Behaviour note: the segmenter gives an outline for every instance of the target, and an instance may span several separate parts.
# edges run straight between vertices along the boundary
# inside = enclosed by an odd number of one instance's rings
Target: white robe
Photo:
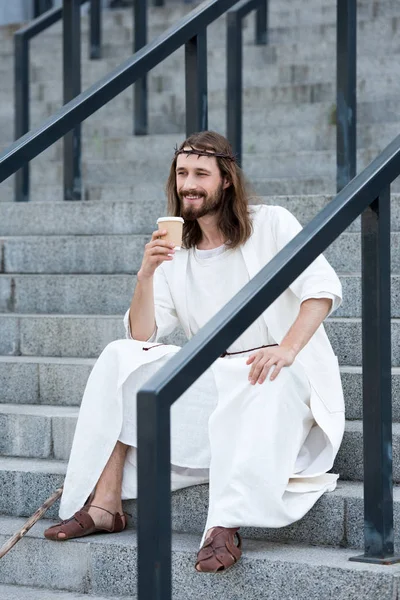
[[[177,467],[172,475],[172,488],[208,481],[208,467],[218,475],[210,481],[210,505],[207,525],[280,527],[301,518],[324,492],[335,487],[336,475],[328,474],[342,438],[344,425],[343,399],[337,362],[322,325],[291,367],[283,371],[276,381],[253,387],[247,381],[248,368],[243,357],[219,359],[172,407],[172,464]],[[81,506],[96,483],[117,441],[123,433],[123,406],[134,403],[137,390],[179,347],[166,345],[144,349],[153,345],[132,340],[120,340],[109,344],[98,360],[89,378],[83,400],[69,463],[60,510],[60,518],[67,518]],[[340,282],[324,258],[320,256],[263,315],[267,329],[278,343],[296,318],[301,301],[324,292],[341,297]],[[253,207],[254,235],[240,248],[250,278],[299,231],[300,227],[292,215],[280,207]],[[155,289],[157,340],[169,333],[180,323],[188,337],[191,336],[184,283],[189,251],[182,251],[169,263],[156,270]],[[130,439],[133,446],[124,467],[123,497],[136,497],[135,439]],[[296,472],[295,465],[299,454],[308,459],[300,472]],[[130,432],[134,427],[135,416],[132,412]],[[257,443],[268,438],[269,446]],[[189,473],[186,468],[195,469],[194,478]],[[251,432],[251,445],[242,440],[248,440]],[[236,434],[242,441],[236,445]],[[233,453],[232,444],[240,450]],[[222,468],[226,478],[220,475]]]

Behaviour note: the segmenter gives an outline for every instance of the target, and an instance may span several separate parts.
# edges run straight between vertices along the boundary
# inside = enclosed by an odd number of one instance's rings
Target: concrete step
[[[333,549],[321,547],[311,548],[299,545],[274,544],[257,540],[245,540],[243,557],[237,568],[229,570],[222,578],[199,576],[193,567],[199,543],[199,535],[175,534],[172,543],[174,600],[196,600],[201,597],[207,596],[229,600],[240,600],[245,589],[247,598],[254,600],[262,597],[266,600],[285,597],[300,600],[320,599],[320,593],[328,600],[357,600],[361,597],[365,600],[391,600],[397,592],[400,568],[349,562],[349,557],[354,555],[354,551],[337,548]],[[67,591],[103,595],[115,595],[136,598],[136,574],[137,554],[136,535],[130,531],[123,532],[117,536],[101,535],[64,544],[52,543],[42,539],[43,530],[49,523],[39,522],[2,561],[0,567],[0,577],[3,583],[45,587],[52,590],[62,586]],[[21,519],[2,518],[1,523],[2,541],[22,525]]]
[[[8,356],[44,356],[89,358],[98,356],[107,344],[114,340],[124,338],[124,331],[121,317],[98,315],[38,315],[0,314],[0,322],[2,334],[0,341],[0,354]],[[345,319],[332,317],[326,321],[326,328],[332,344],[341,364],[352,366],[357,366],[361,364],[361,320],[357,318],[351,318]],[[400,319],[392,319],[392,366],[400,366]],[[169,343],[182,345],[186,339],[178,332],[169,338]]]
[[[299,194],[304,195],[327,194],[334,194],[336,190],[336,176],[332,175],[331,177],[312,177],[299,179],[291,178],[293,179],[283,178],[259,179],[252,181],[252,187],[258,195],[292,195]],[[392,183],[391,188],[392,192],[400,193],[400,181],[397,179]]]
[[[62,358],[46,357],[0,356],[0,403],[52,405],[56,407],[60,406],[75,407],[80,405],[86,383],[95,359],[79,358]],[[354,376],[359,381],[359,374],[349,374],[349,389],[355,389],[355,396],[359,391],[359,382],[352,383]],[[396,382],[398,378],[394,375]]]
[[[271,51],[269,46],[247,46],[243,56],[243,88],[264,84],[266,88],[288,85],[306,85],[328,83],[334,84],[336,80],[336,58],[335,54],[323,59],[303,60],[297,58],[291,63],[282,64],[271,60]],[[357,77],[359,93],[375,93],[378,84],[387,86],[381,91],[392,92],[396,89],[398,77],[394,61],[398,58],[398,54],[390,52],[390,54],[369,56],[361,55],[357,63]],[[150,93],[159,92],[173,92],[179,96],[184,85],[184,55],[182,51],[173,54],[150,72],[148,76],[148,88]],[[30,89],[31,103],[62,103],[62,86],[55,86],[46,62],[47,55],[42,58],[35,56],[36,66],[32,67],[32,81]],[[208,54],[208,91],[225,89],[227,60],[226,49],[209,47]],[[114,58],[92,62],[82,65],[82,85],[83,89],[117,66],[119,61]],[[3,88],[0,92],[1,104],[12,102],[14,74],[10,63],[10,69],[2,71]],[[120,94],[119,98],[132,102],[132,89],[128,88]],[[57,57],[53,51],[52,60],[62,64],[61,55]],[[125,55],[121,49],[120,59]],[[54,69],[59,70],[55,64]]]
[[[56,590],[30,587],[23,585],[0,585],[0,597],[4,600],[88,600],[88,595],[75,592],[68,592]],[[107,597],[103,595],[90,595],[91,600],[122,600],[122,597],[110,596]]]
[[[318,128],[311,125],[302,126],[300,122],[297,127],[282,127],[268,128],[268,132],[262,133],[258,136],[244,132],[243,153],[254,155],[254,160],[257,160],[257,155],[275,152],[282,152],[330,150],[334,151],[336,147],[336,126],[327,124]],[[132,157],[141,153],[146,154],[152,152],[151,156],[154,157],[154,146],[160,155],[167,153],[169,157],[172,149],[181,137],[177,134],[165,135],[155,135],[138,138],[133,136],[107,137],[85,137],[83,155],[87,159],[119,159],[124,156]],[[400,123],[371,124],[362,124],[358,126],[357,135],[357,143],[358,149],[374,147],[383,147],[391,142],[398,134],[400,130]],[[62,160],[62,147],[59,143],[49,154],[49,160]],[[146,140],[151,140],[151,150]]]
[[[281,65],[307,61],[336,60],[336,39],[332,34],[326,37],[320,33],[326,26],[321,24],[316,26],[317,32],[310,32],[306,41],[292,37],[290,29],[284,29],[274,26],[270,26],[268,46],[258,46],[260,56],[265,56],[268,64],[274,64],[278,61]],[[83,32],[82,65],[82,75],[84,81],[92,80],[109,70],[130,56],[132,51],[132,36],[128,27],[122,27],[113,31],[108,39],[104,37],[103,58],[96,61],[87,60],[87,38]],[[54,35],[47,34],[40,37],[32,45],[31,81],[50,81],[51,75],[48,65],[60,72],[62,67],[60,34]],[[377,23],[369,22],[369,29],[373,36],[368,37],[363,30],[365,21],[359,21],[358,54],[362,61],[366,57],[382,57],[396,54],[400,49],[399,42],[395,35],[383,36],[378,35],[381,19]],[[208,47],[211,64],[217,57],[225,52],[226,24],[223,20],[209,28]],[[250,15],[243,23],[243,40],[245,49],[244,58],[254,47],[254,16]],[[147,39],[152,40],[165,31],[165,25],[150,25]],[[10,73],[12,60],[9,52],[3,63],[3,72]],[[395,31],[397,26],[397,17],[393,19],[385,19],[385,26]],[[332,23],[328,26],[332,32],[337,25]],[[163,63],[167,64],[171,59],[167,58]]]
[[[305,195],[333,195],[336,190],[336,178],[333,174],[331,177],[321,178],[317,177],[299,178],[280,178],[254,179],[251,183],[251,187],[258,196],[282,196]],[[140,197],[151,189],[154,198],[164,198],[164,183],[135,184],[131,184],[106,183],[98,185],[94,182],[82,185],[82,197],[87,200],[116,201],[129,201],[133,198]],[[59,185],[42,185],[33,187],[31,198],[32,202],[63,202],[63,189],[60,183]],[[14,198],[14,190],[11,179],[0,185],[0,202],[11,202]],[[395,180],[391,187],[392,192],[400,194],[400,180]]]
[[[0,455],[3,456],[45,459],[68,460],[71,449],[78,413],[78,409],[73,407],[22,405],[12,405],[2,404],[0,408],[0,428],[2,435],[0,442]]]
[[[281,152],[257,155],[256,160],[254,154],[244,154],[242,164],[245,175],[250,181],[261,179],[297,178],[320,177],[335,177],[336,171],[336,152],[331,150],[321,151]],[[138,153],[129,160],[82,160],[82,173],[84,181],[88,184],[96,182],[98,184],[114,182],[130,184],[133,178],[140,178],[144,181],[149,180],[158,181],[161,185],[166,183],[173,155],[172,152],[163,156],[154,157],[152,161]],[[32,179],[34,183],[46,180],[49,184],[61,184],[63,180],[63,166],[62,162],[55,161],[51,164],[42,157],[37,157],[32,169]],[[359,173],[375,159],[385,147],[375,147],[357,151],[357,173]]]
[[[279,105],[287,105],[287,109],[303,104],[336,103],[336,84],[332,81],[300,84],[281,84],[268,86],[268,75],[267,70],[264,75],[255,74],[253,79],[246,81],[247,85],[243,90],[243,110],[245,115],[247,110],[255,110],[260,111],[262,115],[269,113],[269,107],[274,104]],[[152,121],[156,121],[158,115],[163,115],[164,119],[168,118],[173,124],[180,124],[185,122],[185,101],[183,93],[172,91],[153,92],[149,94],[148,103],[149,117]],[[368,81],[364,79],[359,81],[358,90],[358,102],[386,102],[388,98],[395,98],[399,91],[398,77],[383,74]],[[122,96],[118,96],[96,112],[90,119],[100,125],[102,119],[115,119],[116,115],[121,119],[120,114],[124,114],[128,118],[133,119],[133,101],[131,93]],[[218,89],[210,90],[208,96],[209,118],[211,122],[220,122],[218,130],[225,121],[226,99],[225,82],[223,81]],[[34,105],[31,115],[31,123],[32,127],[36,126],[59,110],[62,105],[61,101],[46,101]],[[11,101],[0,108],[0,116],[7,117],[12,115],[12,105]],[[162,130],[158,133],[169,133]],[[219,79],[220,83],[223,75]]]
[[[136,275],[76,275],[72,274],[68,275],[34,275],[0,275],[0,312],[7,313],[36,314],[99,314],[110,315],[123,313],[129,306],[136,283]],[[334,315],[338,317],[361,317],[361,276],[357,274],[339,274],[342,283],[344,300],[342,305]],[[392,276],[391,285],[391,314],[393,318],[400,318],[400,276]]]
[[[72,407],[59,406],[8,404],[0,404],[0,426],[2,433],[2,437],[0,441],[0,454],[3,456],[44,459],[68,460],[70,453],[79,409]],[[347,421],[346,426],[346,433],[334,466],[335,472],[339,472],[343,480],[363,480],[363,464],[362,421]],[[393,447],[394,475],[395,481],[400,481],[400,423],[394,423],[393,428]]]
[[[244,85],[248,81],[255,84],[260,76],[270,86],[286,83],[317,83],[334,81],[336,68],[336,50],[333,43],[322,42],[321,52],[311,45],[283,44],[263,46],[246,45],[244,55]],[[31,66],[31,97],[33,101],[62,101],[62,86],[54,86],[52,74],[57,73],[61,80],[62,72],[62,57],[60,41],[52,38],[46,47],[46,38],[40,40],[40,46],[32,49]],[[390,62],[390,57],[395,58],[400,48],[399,44],[383,48],[367,46],[360,41],[362,46],[358,48],[359,56],[357,67],[358,76],[362,89],[370,81],[385,74],[394,76],[388,83],[396,84],[396,73],[394,64]],[[117,66],[130,55],[130,44],[120,43],[119,37],[116,33],[114,38],[104,51],[104,59],[89,62],[86,58],[86,47],[83,48],[82,79],[83,89],[93,83]],[[184,70],[184,59],[183,50],[178,50],[150,72],[148,79],[150,91],[168,90],[177,92],[183,80]],[[226,52],[225,48],[208,44],[209,90],[218,89],[225,78]],[[11,98],[14,78],[12,57],[3,59],[0,71],[3,84],[2,94],[7,98]],[[249,30],[250,36],[244,40],[252,44],[252,23]]]
[[[329,546],[345,546],[351,548],[361,548],[363,544],[363,485],[359,482],[350,482],[339,480],[336,490],[323,496],[306,516],[301,520],[288,527],[276,529],[254,528],[247,527],[242,529],[242,534],[245,539],[257,539],[266,542],[283,543],[292,542]],[[26,517],[31,515],[62,482],[62,478],[60,464],[65,473],[66,464],[55,461],[31,459],[3,458],[0,464],[0,476],[5,485],[1,489],[11,494],[10,498],[1,500],[2,512],[9,517],[0,517],[0,536],[11,535],[17,530],[4,529],[5,521],[15,521],[17,517]],[[208,484],[179,490],[172,494],[172,528],[176,532],[201,536],[206,519],[208,504]],[[124,501],[124,510],[133,516],[128,521],[128,530],[122,535],[131,536],[135,534],[132,530],[136,525],[136,500]],[[42,531],[49,525],[48,518],[58,519],[58,501],[46,514],[46,519],[38,522],[28,536],[38,531],[41,540]],[[398,526],[400,514],[400,486],[394,485],[395,545],[400,541]],[[15,583],[3,578],[2,567],[5,561],[0,562],[0,583]],[[123,536],[105,536],[118,544],[123,542]],[[70,546],[70,544],[51,545],[56,552],[60,546]],[[100,538],[96,536],[89,541],[94,542]],[[84,544],[90,539],[79,541]],[[15,554],[16,548],[9,555]],[[17,547],[21,548],[21,541]]]
[[[154,197],[151,190],[137,198],[131,198],[130,200],[112,201],[101,203],[96,201],[74,202],[30,202],[26,203],[4,202],[0,204],[0,236],[71,235],[149,234],[156,228],[156,219],[166,211],[166,200],[162,197]],[[256,198],[257,204],[264,204],[282,206],[290,210],[304,226],[325,207],[334,197],[328,195],[298,196],[271,196]],[[391,194],[391,228],[393,232],[400,230],[400,195]],[[346,231],[352,232],[360,231],[360,219],[356,219]]]
[[[335,41],[336,35],[336,19],[323,20],[316,22],[307,18],[313,10],[303,11],[304,17],[303,22],[293,15],[292,23],[288,20],[272,23],[269,29],[269,42],[282,44],[297,42],[309,43],[311,39],[316,42],[320,40]],[[369,14],[358,18],[357,29],[361,47],[367,46],[368,36],[372,45],[379,44],[388,46],[391,41],[395,41],[400,11],[397,10],[394,15],[384,15],[371,19]],[[149,20],[148,39],[152,40],[178,21],[182,14],[168,15],[161,9],[159,21],[152,16]],[[131,42],[133,38],[132,23],[129,13],[128,22],[118,24],[107,22],[107,33],[109,38],[114,37],[127,44],[127,52],[131,52]],[[226,23],[226,14],[207,26],[208,43],[215,46],[223,46],[225,41]],[[55,27],[53,31],[41,36],[40,42],[36,39],[37,46],[41,41],[42,52],[54,47],[54,41],[60,37],[59,28]],[[254,42],[254,32],[253,28],[254,14],[250,14],[244,21],[244,42]],[[83,27],[82,36],[84,40],[88,36]]]
[[[256,195],[265,199],[269,197],[286,196],[307,196],[324,195],[333,196],[336,192],[336,177],[332,176],[327,178],[310,177],[306,178],[281,178],[255,179],[251,181],[251,187]],[[161,182],[141,182],[132,177],[132,183],[122,185],[117,182],[100,184],[84,182],[82,190],[82,198],[86,200],[102,201],[111,203],[116,202],[130,202],[138,198],[144,201],[149,197],[151,202],[160,201],[165,197],[165,181]],[[31,194],[32,203],[42,202],[51,203],[56,202],[63,203],[63,189],[61,184],[47,185],[43,181],[42,184],[33,186]],[[0,201],[9,203],[14,201],[13,177],[0,184]],[[396,179],[391,186],[391,191],[395,194],[400,192],[400,182]]]
[[[61,358],[41,356],[0,356],[0,403],[9,404],[34,404],[58,406],[79,406],[89,374],[95,361],[95,358]],[[346,403],[346,413],[348,420],[362,419],[362,369],[358,366],[351,366],[341,365],[341,375]],[[392,371],[392,398],[393,420],[400,423],[400,370],[397,366]]]
[[[336,154],[332,151],[281,153],[272,153],[268,155],[261,155],[254,161],[254,155],[243,155],[243,167],[246,177],[252,182],[255,188],[261,180],[285,180],[330,179],[335,180],[336,174]],[[153,185],[158,182],[160,186],[164,186],[167,179],[171,162],[171,155],[159,159],[155,159],[153,164],[148,160],[139,156],[129,161],[121,160],[98,160],[82,161],[82,172],[84,184],[88,186],[95,184],[100,185],[114,183],[129,185],[135,178],[139,178],[143,181],[152,180]],[[51,165],[38,156],[31,170],[31,177],[33,186],[45,182],[49,185],[62,185],[63,179],[63,166],[61,162],[56,162]],[[358,150],[357,175],[376,158],[385,147]],[[4,185],[11,193],[12,187],[12,180]],[[318,193],[322,193],[326,190],[321,189]],[[255,190],[260,193],[259,189]]]
[[[141,263],[145,244],[149,241],[149,235],[134,234],[130,235],[54,236],[20,236],[0,238],[0,246],[3,258],[0,272],[7,274],[51,274],[108,274],[137,273]],[[344,233],[324,252],[327,258],[336,270],[345,273],[355,273],[361,270],[360,233]],[[400,275],[400,232],[392,232],[391,237],[392,252],[391,261],[393,275]]]
[[[266,137],[270,131],[276,132],[278,122],[281,128],[298,128],[300,123],[302,128],[308,128],[313,131],[321,127],[323,133],[335,120],[335,100],[333,95],[331,100],[327,102],[309,104],[305,103],[288,107],[280,104],[272,105],[258,111],[257,120],[245,108],[243,117],[244,137],[244,144],[253,144],[257,136]],[[119,114],[114,112],[107,121],[103,120],[101,109],[83,123],[83,134],[85,139],[93,139],[93,143],[100,144],[103,137],[126,137],[132,130],[132,115],[130,111]],[[357,106],[357,115],[359,126],[384,123],[387,125],[393,122],[393,127],[397,127],[400,119],[400,100],[398,96],[379,101],[359,102]],[[165,115],[150,113],[149,117],[150,131],[158,134],[167,133],[166,128],[171,133],[179,133],[179,140],[184,139],[184,123],[166,123]],[[0,117],[0,131],[3,146],[13,139],[12,115],[11,110],[6,117]],[[210,112],[210,122],[209,126],[224,134],[226,117],[225,110],[221,110]],[[43,119],[32,119],[32,126],[40,124]],[[260,121],[263,125],[260,131]]]

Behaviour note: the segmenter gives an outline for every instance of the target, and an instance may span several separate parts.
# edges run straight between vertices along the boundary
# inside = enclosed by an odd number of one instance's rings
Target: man
[[[206,526],[195,566],[198,571],[216,572],[232,566],[241,556],[239,526],[282,527],[302,518],[324,492],[335,489],[337,476],[329,473],[342,438],[344,426],[344,407],[338,364],[321,322],[341,303],[341,285],[331,266],[321,255],[236,341],[171,408],[171,489],[210,482],[210,500]],[[184,217],[183,249],[177,253],[158,230],[146,246],[131,305],[124,319],[128,338],[109,344],[99,358],[89,378],[82,403],[61,502],[60,516],[69,520],[46,531],[45,536],[58,541],[99,531],[120,532],[126,525],[120,498],[136,498],[136,393],[143,383],[180,348],[158,342],[180,325],[189,339],[302,229],[296,219],[284,208],[262,205],[250,207],[244,179],[226,139],[211,131],[191,135],[176,152],[167,184],[169,214]],[[94,497],[78,510],[94,489]]]

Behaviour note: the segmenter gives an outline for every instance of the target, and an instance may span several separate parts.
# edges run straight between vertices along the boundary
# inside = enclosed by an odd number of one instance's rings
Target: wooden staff
[[[4,557],[13,546],[19,541],[46,512],[61,496],[63,491],[63,486],[62,486],[54,492],[33,515],[24,523],[23,527],[10,538],[0,549],[0,559]]]

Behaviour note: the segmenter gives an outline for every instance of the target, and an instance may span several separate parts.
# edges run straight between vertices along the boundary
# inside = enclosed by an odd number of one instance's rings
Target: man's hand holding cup
[[[138,273],[138,281],[148,280],[152,278],[156,269],[161,263],[173,260],[174,255],[176,250],[181,250],[182,240],[183,219],[179,217],[167,217],[161,218],[157,221],[159,229],[153,232],[152,237],[150,242],[146,244],[141,267]]]

